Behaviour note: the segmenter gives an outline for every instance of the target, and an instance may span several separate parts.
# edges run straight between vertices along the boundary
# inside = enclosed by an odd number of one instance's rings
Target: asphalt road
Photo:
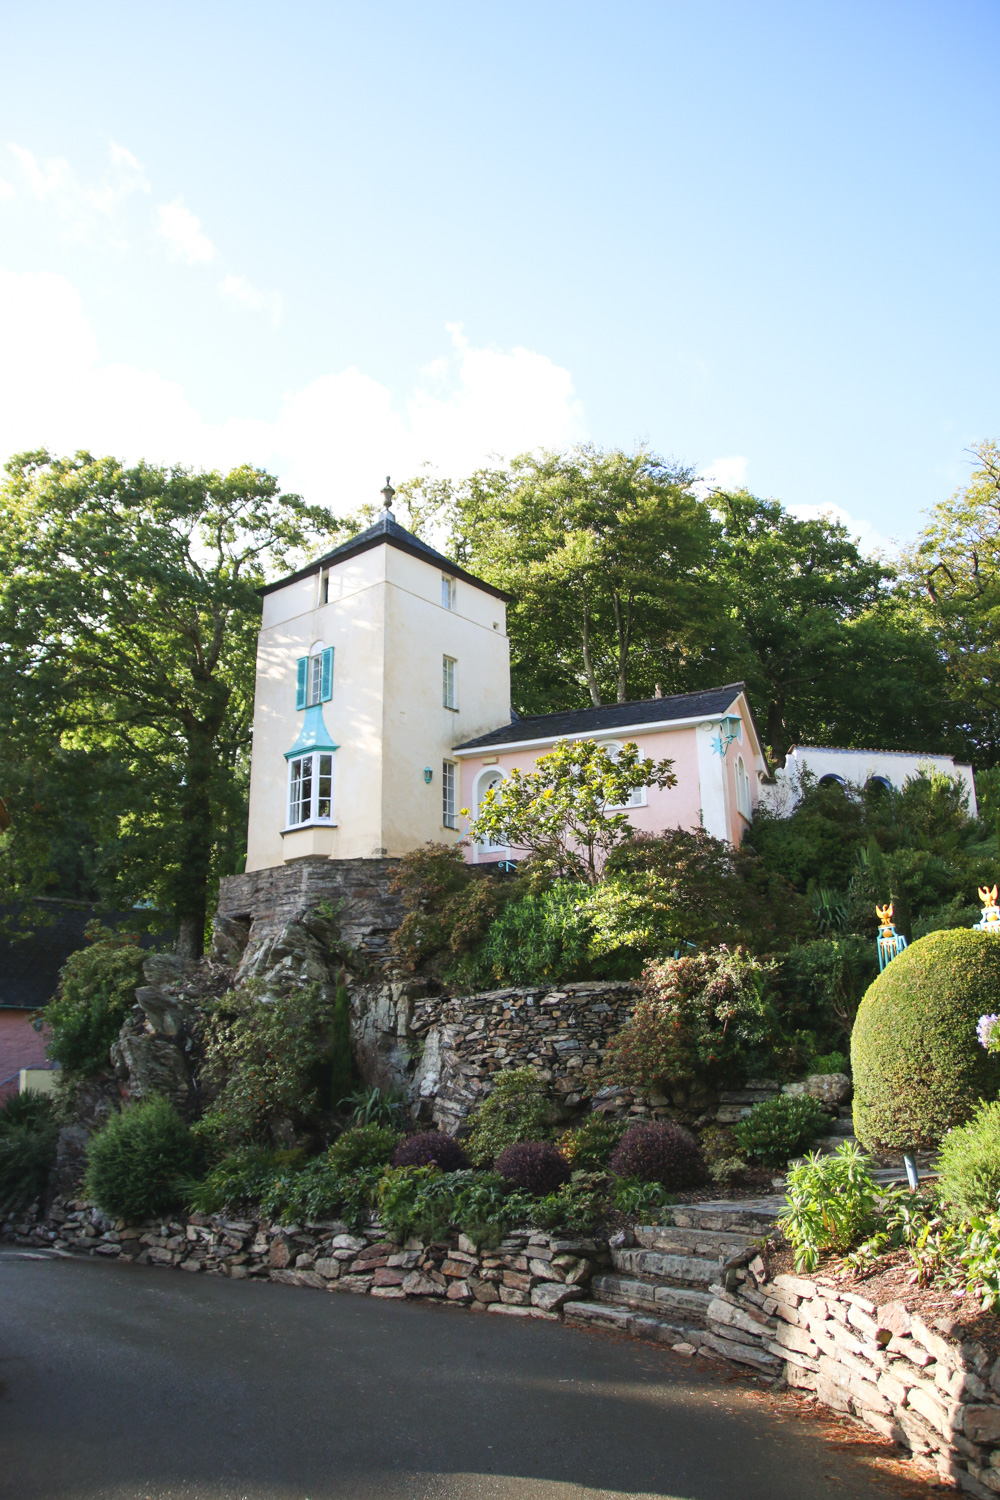
[[[551,1324],[437,1308],[87,1260],[35,1259],[0,1252],[0,1492],[5,1500],[391,1500],[586,1500],[640,1496],[688,1500],[883,1500],[901,1492],[856,1454],[831,1447],[811,1421],[784,1420],[722,1373],[663,1350]]]

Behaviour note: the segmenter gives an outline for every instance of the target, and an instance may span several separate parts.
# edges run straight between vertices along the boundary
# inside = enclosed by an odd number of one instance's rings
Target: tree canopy
[[[200,954],[212,881],[233,869],[245,845],[245,797],[261,585],[266,571],[338,525],[327,511],[281,492],[274,478],[248,466],[221,473],[121,463],[83,453],[64,459],[40,452],[21,455],[9,463],[0,493],[0,696],[6,709],[0,729],[0,765],[13,826],[3,837],[7,886],[20,896],[56,887],[66,875],[60,863],[76,841],[81,891],[124,906],[145,902],[173,915],[182,953]]]

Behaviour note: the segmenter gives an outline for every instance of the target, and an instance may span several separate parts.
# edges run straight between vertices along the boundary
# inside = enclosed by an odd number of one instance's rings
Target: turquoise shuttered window
[[[300,710],[316,704],[331,701],[333,694],[334,647],[322,649],[310,657],[299,658],[297,662],[296,691],[296,708]]]

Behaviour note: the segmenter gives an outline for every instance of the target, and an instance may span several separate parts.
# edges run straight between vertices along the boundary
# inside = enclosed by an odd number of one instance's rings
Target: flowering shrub
[[[496,1171],[513,1186],[523,1191],[539,1195],[544,1195],[554,1192],[570,1179],[571,1173],[568,1164],[552,1143],[536,1141],[518,1143],[508,1147],[499,1154],[496,1160]]]
[[[755,1048],[766,1048],[779,1027],[773,1019],[769,984],[776,967],[772,961],[754,958],[741,949],[721,949],[647,965],[642,978],[642,994],[631,1017],[608,1048],[608,1073],[611,1080],[628,1087],[646,1088],[698,1078],[722,1082],[744,1071],[746,1055]]]
[[[445,1132],[428,1132],[413,1134],[399,1143],[392,1156],[392,1165],[397,1168],[435,1166],[445,1174],[465,1169],[470,1166],[469,1158],[459,1143]]]
[[[1000,1017],[996,1013],[980,1016],[977,1026],[977,1036],[981,1046],[992,1052],[1000,1052]]]
[[[610,1159],[609,1168],[614,1175],[623,1178],[633,1178],[645,1183],[658,1183],[669,1189],[682,1189],[693,1185],[699,1180],[701,1165],[697,1144],[687,1131],[672,1122],[636,1125],[625,1133]]]

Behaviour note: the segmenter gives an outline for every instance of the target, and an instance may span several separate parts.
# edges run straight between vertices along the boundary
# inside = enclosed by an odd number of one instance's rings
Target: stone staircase
[[[727,1273],[753,1257],[755,1244],[770,1233],[784,1201],[781,1197],[678,1205],[666,1211],[667,1224],[635,1227],[635,1244],[612,1249],[613,1270],[595,1275],[590,1283],[593,1301],[568,1303],[564,1309],[565,1322],[581,1326],[604,1328],[673,1345],[681,1344],[713,1354],[730,1353],[710,1330],[710,1309],[718,1294],[712,1288],[725,1286]]]

